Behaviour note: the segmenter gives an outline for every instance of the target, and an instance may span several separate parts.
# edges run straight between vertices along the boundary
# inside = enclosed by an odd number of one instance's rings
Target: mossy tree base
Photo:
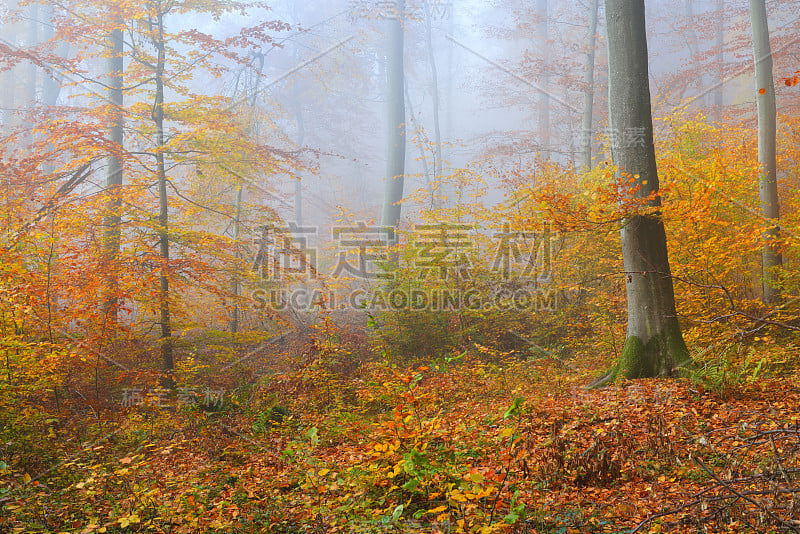
[[[617,378],[622,377],[629,379],[674,376],[679,369],[685,369],[691,366],[692,361],[677,324],[673,324],[661,333],[652,337],[645,343],[637,336],[631,336],[626,339],[620,358],[611,370],[591,383],[588,387],[593,388],[602,387],[614,382]]]

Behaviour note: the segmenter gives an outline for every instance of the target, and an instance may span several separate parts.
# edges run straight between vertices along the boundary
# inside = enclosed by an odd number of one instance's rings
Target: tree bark
[[[8,132],[16,127],[19,121],[19,115],[16,106],[17,75],[19,71],[16,66],[7,69],[2,75],[2,94],[3,120],[4,131]],[[2,27],[4,38],[13,45],[17,45],[16,24],[9,22],[5,22]],[[14,11],[17,7],[17,2],[12,0],[6,3],[8,11]]]
[[[295,178],[294,189],[294,219],[298,227],[302,227],[303,223],[302,196],[302,180],[300,176]],[[295,114],[295,120],[298,130],[297,145],[301,150],[304,144],[305,132],[305,126],[302,107],[299,102]]]
[[[549,74],[548,55],[549,57],[548,44],[549,40],[548,29],[548,0],[537,0],[537,13],[539,18],[538,29],[539,44],[542,60],[541,89],[539,97],[538,110],[538,123],[542,148],[542,155],[544,159],[550,160],[550,121]]]
[[[108,156],[106,171],[106,191],[108,195],[107,212],[104,222],[104,247],[107,274],[104,301],[104,314],[107,323],[114,325],[118,319],[118,260],[121,244],[121,187],[123,183],[123,160],[122,153],[124,141],[123,79],[124,63],[124,51],[123,34],[121,28],[114,28],[109,37],[109,55],[107,59],[107,68],[108,100],[111,107],[109,141],[113,144],[115,152]]]
[[[685,14],[686,24],[688,28],[688,34],[687,41],[692,63],[696,62],[700,53],[700,47],[698,37],[694,27],[694,19],[695,17],[693,0],[685,0]],[[703,83],[704,76],[702,72],[698,74],[698,79],[693,82],[697,84],[698,91],[702,91],[704,86]],[[702,108],[704,107],[705,97],[704,93],[699,99],[698,105]]]
[[[429,4],[427,0],[425,0],[424,4],[426,20],[426,45],[431,72],[432,96],[433,114],[434,128],[435,158],[433,166],[433,187],[431,191],[433,206],[438,206],[439,202],[434,198],[439,190],[438,184],[441,179],[442,169],[442,148],[440,122],[440,107],[438,74],[435,54],[432,42],[432,17]]]
[[[660,205],[659,185],[653,137],[644,0],[606,0],[609,65],[609,97],[611,126],[620,140],[634,138],[635,142],[619,143],[612,147],[612,157],[622,183],[634,176],[637,198],[647,198],[653,213],[631,215],[623,223],[621,237],[626,283],[628,318],[627,337],[621,358],[611,376],[623,375],[629,378],[647,377],[671,374],[675,368],[689,361],[689,354],[681,334],[676,312],[674,293],[668,258],[665,228],[658,209]]]
[[[714,115],[717,121],[722,120],[722,110],[724,103],[724,77],[725,73],[724,68],[725,22],[725,0],[717,0],[716,5],[716,16],[717,20],[716,39],[715,46],[716,50],[717,83],[714,93]]]
[[[397,5],[397,15],[388,22],[387,71],[387,110],[388,114],[386,186],[381,224],[386,227],[392,227],[396,230],[388,245],[396,245],[401,216],[401,202],[403,197],[405,164],[406,138],[404,92],[404,31],[403,27],[404,21],[405,0],[398,0]]]
[[[170,244],[169,233],[169,211],[164,151],[165,146],[164,133],[164,87],[166,52],[166,44],[164,38],[164,30],[163,13],[159,4],[151,36],[157,55],[156,69],[154,73],[155,89],[153,112],[153,119],[156,131],[156,142],[155,153],[159,200],[158,232],[159,236],[161,263],[159,282],[159,296],[162,368],[168,375],[174,369],[173,350],[171,335],[171,329],[169,275]],[[164,381],[171,386],[173,380],[168,376]]]
[[[32,48],[38,45],[39,33],[39,19],[38,21],[39,7],[36,3],[28,4],[28,28],[27,47]],[[26,86],[26,98],[28,106],[31,108],[35,106],[37,98],[37,74],[38,68],[36,64],[31,62],[28,67]]]
[[[55,72],[43,74],[42,87],[42,101],[45,106],[55,106],[61,90],[61,76]],[[45,4],[44,29],[43,40],[48,41],[52,40],[55,34],[54,11],[52,4]],[[61,42],[58,47],[56,52],[59,57],[64,58],[68,55],[69,45],[65,42]]]
[[[782,257],[779,247],[775,244],[779,236],[779,204],[776,171],[776,135],[777,125],[775,91],[773,76],[773,65],[765,0],[750,0],[750,10],[755,69],[756,96],[758,116],[758,158],[760,166],[759,188],[762,213],[765,218],[774,221],[774,225],[765,232],[762,254],[763,302],[767,304],[773,304],[781,300],[777,269],[782,266]]]
[[[587,43],[586,62],[584,74],[584,100],[582,120],[582,170],[587,171],[592,170],[592,138],[594,95],[594,86],[595,54],[599,4],[599,0],[591,0],[589,26],[587,34]]]
[[[235,250],[234,256],[238,261],[240,257],[239,247],[239,243],[241,227],[241,223],[243,196],[243,184],[239,183],[237,187],[236,196],[236,211],[233,223],[233,239]],[[229,326],[230,332],[234,334],[239,331],[239,321],[240,311],[239,309],[240,285],[238,276],[235,273],[231,280],[231,288],[234,298],[233,307],[229,321]]]

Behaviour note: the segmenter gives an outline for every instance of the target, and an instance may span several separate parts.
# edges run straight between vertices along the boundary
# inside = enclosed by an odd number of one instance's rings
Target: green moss
[[[615,366],[606,374],[594,381],[589,387],[601,387],[611,383],[621,376],[631,379],[673,375],[677,369],[682,369],[690,367],[692,362],[688,351],[677,324],[670,325],[661,333],[649,339],[646,345],[638,336],[631,336],[626,339],[621,356]]]

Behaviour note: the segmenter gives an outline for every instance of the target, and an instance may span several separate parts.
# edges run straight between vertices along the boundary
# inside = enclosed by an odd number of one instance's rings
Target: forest
[[[796,0],[3,0],[0,4],[0,512],[0,533],[326,534],[331,533],[800,533],[800,11]]]

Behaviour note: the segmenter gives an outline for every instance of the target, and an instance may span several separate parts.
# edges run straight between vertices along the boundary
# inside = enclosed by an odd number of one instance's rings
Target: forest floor
[[[400,368],[378,361],[348,365],[349,352],[330,346],[289,369],[229,387],[221,404],[163,408],[145,404],[43,420],[34,455],[17,454],[17,462],[0,465],[0,532],[149,532],[202,533],[467,532],[554,533],[581,532],[800,532],[800,388],[795,378],[716,375],[712,379],[659,379],[624,381],[596,391],[583,388],[605,363],[599,360],[519,359],[479,352]]]

